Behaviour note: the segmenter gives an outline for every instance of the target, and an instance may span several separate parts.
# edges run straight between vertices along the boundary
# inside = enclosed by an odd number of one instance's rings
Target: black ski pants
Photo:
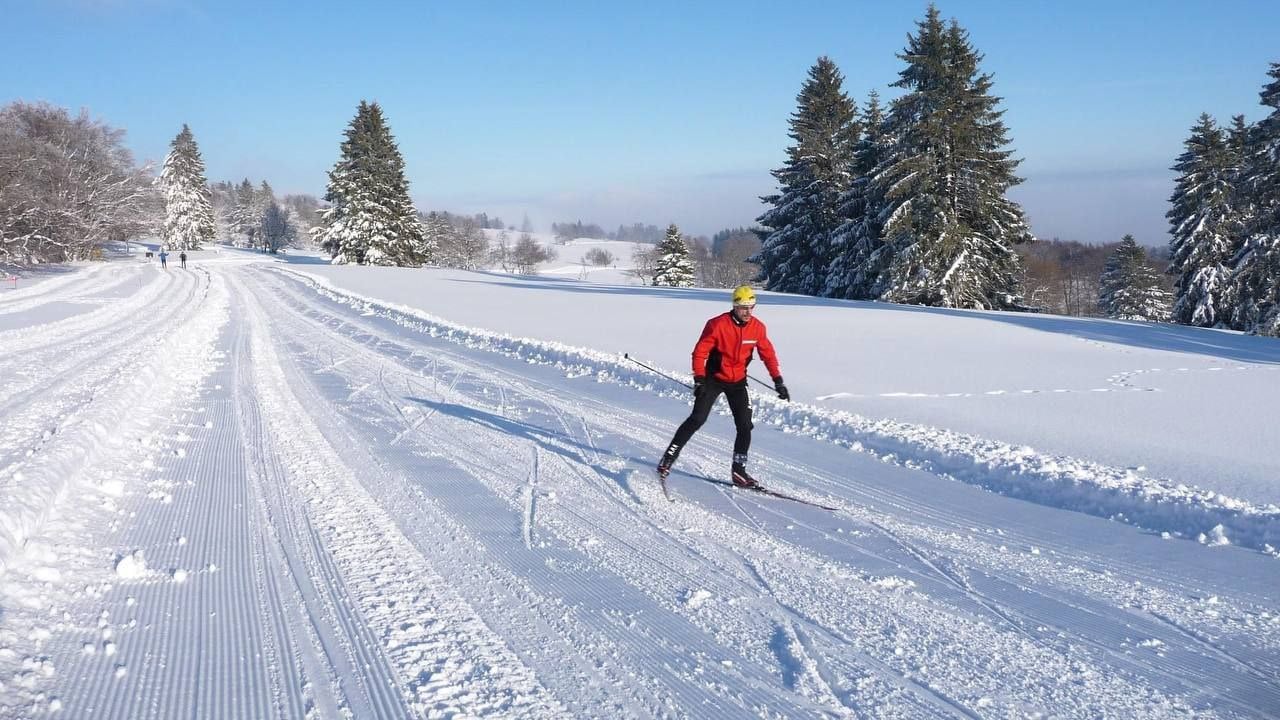
[[[736,429],[734,448],[734,454],[748,454],[753,426],[746,379],[740,383],[724,384],[712,378],[707,378],[702,393],[696,397],[691,414],[679,427],[672,441],[677,447],[682,448],[707,419],[720,394],[724,394],[732,412]]]

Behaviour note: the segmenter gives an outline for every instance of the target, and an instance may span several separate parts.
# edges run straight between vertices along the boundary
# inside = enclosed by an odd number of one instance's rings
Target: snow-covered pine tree
[[[665,238],[656,248],[657,257],[653,282],[653,286],[682,287],[694,287],[696,279],[696,266],[683,239],[681,231],[673,222],[667,229]]]
[[[1007,190],[1022,181],[1013,173],[1020,161],[1013,158],[997,97],[991,96],[992,76],[978,73],[980,57],[956,21],[945,27],[933,5],[899,57],[907,63],[895,85],[908,91],[892,103],[886,130],[892,141],[871,182],[884,201],[880,209],[883,243],[878,261],[887,268],[878,282],[882,298],[896,302],[961,308],[1020,309],[1021,266],[1013,245],[1034,240],[1019,205],[1005,197]]]
[[[236,186],[236,203],[233,215],[234,229],[241,239],[235,244],[247,247],[255,247],[261,217],[258,211],[257,194],[252,183],[246,178]]]
[[[232,244],[235,238],[234,217],[236,202],[236,187],[233,183],[226,181],[211,183],[210,190],[211,205],[213,210],[215,222],[215,242],[223,244]]]
[[[188,126],[184,124],[182,130],[171,143],[171,150],[165,159],[159,181],[164,201],[164,216],[162,232],[163,243],[170,249],[179,251],[199,249],[202,242],[214,240],[216,231],[209,189],[205,175],[205,168],[196,143]]]
[[[842,221],[839,213],[840,199],[850,185],[854,150],[860,133],[855,104],[842,90],[843,77],[832,60],[824,56],[818,59],[797,97],[797,110],[791,115],[789,135],[795,143],[787,149],[788,159],[786,165],[771,172],[780,185],[780,193],[761,198],[770,208],[756,220],[767,229],[760,252],[749,260],[760,265],[760,280],[767,289],[813,295],[822,293],[826,285],[826,274],[835,254],[831,241],[833,233]]]
[[[423,242],[425,247],[431,248],[430,254],[433,259],[433,262],[445,267],[453,267],[449,261],[447,249],[452,246],[452,235],[453,229],[447,218],[437,212],[433,211],[421,219],[424,230],[423,235]]]
[[[346,138],[341,146],[341,156],[329,174],[328,192],[325,197],[332,205],[324,214],[321,226],[316,230],[315,237],[330,254],[334,264],[361,264],[415,266],[431,261],[422,226],[410,199],[403,159],[378,104],[361,101],[356,114],[345,133]]]
[[[263,231],[265,227],[264,219],[269,208],[276,203],[273,189],[264,178],[254,194],[254,211],[259,228],[258,237],[258,246],[265,251],[274,252],[268,239]]]
[[[823,292],[824,296],[851,299],[872,299],[878,297],[875,280],[884,269],[880,261],[889,255],[878,253],[882,245],[878,220],[882,199],[877,192],[878,188],[871,183],[871,175],[882,159],[886,148],[885,119],[878,93],[873,90],[869,95],[861,120],[861,135],[856,145],[850,187],[841,197],[839,210],[843,222],[832,235],[831,244],[834,255]]]
[[[1249,217],[1245,221],[1244,242],[1233,261],[1232,292],[1236,301],[1231,323],[1234,328],[1266,335],[1280,336],[1280,63],[1272,63],[1268,74],[1272,79],[1260,93],[1262,104],[1273,109],[1270,114],[1257,123],[1248,136],[1241,188],[1247,199]]]
[[[1233,241],[1233,224],[1236,213],[1232,186],[1239,162],[1224,133],[1211,116],[1206,113],[1200,116],[1173,168],[1179,175],[1167,214],[1171,227],[1169,274],[1175,276],[1175,297],[1172,318],[1177,323],[1205,327],[1212,327],[1224,323],[1229,316],[1230,261],[1238,249]]]
[[[489,258],[489,242],[482,229],[473,217],[443,213],[438,214],[433,212],[428,217],[428,222],[436,225],[437,229],[426,233],[427,243],[433,243],[437,250],[435,262],[440,266],[468,270],[475,270],[483,267]]]
[[[1126,234],[1115,251],[1109,256],[1100,280],[1098,304],[1100,310],[1105,316],[1116,319],[1168,322],[1170,314],[1171,294],[1161,286],[1159,274],[1146,263],[1146,251],[1138,245],[1132,235]]]

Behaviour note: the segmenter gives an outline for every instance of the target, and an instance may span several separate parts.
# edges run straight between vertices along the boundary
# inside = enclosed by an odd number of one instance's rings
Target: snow
[[[594,283],[603,283],[627,285],[641,285],[641,279],[634,274],[633,254],[639,250],[653,251],[656,245],[589,238],[578,238],[561,243],[551,234],[530,232],[530,236],[540,244],[555,251],[556,257],[539,265],[539,275],[549,278],[588,280]],[[586,255],[594,249],[606,251],[614,258],[614,262],[606,266],[595,266],[586,261]],[[493,248],[498,244],[500,229],[484,229],[484,233]],[[508,245],[514,246],[522,234],[518,231],[506,230]]]
[[[1280,711],[1280,594],[1275,581],[1280,543],[1280,461],[1272,454],[1280,342],[1226,332],[1126,322],[916,308],[760,293],[757,312],[768,324],[795,402],[785,404],[754,383],[753,473],[783,493],[837,507],[834,512],[715,484],[727,470],[733,427],[722,407],[689,445],[668,482],[675,501],[664,499],[650,468],[689,408],[688,390],[623,358],[623,352],[687,382],[691,347],[705,319],[728,308],[728,290],[639,287],[622,267],[576,275],[330,266],[301,252],[278,258],[213,247],[190,253],[189,270],[165,269],[133,257],[28,279],[0,301],[0,717],[846,717],[1275,717]]]
[[[115,565],[115,571],[117,576],[123,579],[136,579],[144,577],[149,574],[149,571],[144,557],[142,551],[136,551],[119,558]]]

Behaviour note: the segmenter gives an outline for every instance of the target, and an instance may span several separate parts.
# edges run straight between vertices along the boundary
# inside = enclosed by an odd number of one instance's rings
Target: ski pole
[[[624,358],[650,371],[682,386],[692,389],[692,386],[643,363],[630,357],[628,353],[624,353]]]
[[[775,386],[773,384],[762,381],[755,377],[748,374],[748,378],[767,388],[771,390],[775,390]]]

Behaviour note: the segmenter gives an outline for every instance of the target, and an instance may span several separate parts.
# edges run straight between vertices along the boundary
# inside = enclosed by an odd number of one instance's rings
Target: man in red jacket
[[[789,393],[783,381],[773,346],[768,338],[765,325],[752,315],[756,299],[751,287],[743,285],[735,289],[732,298],[732,310],[708,320],[692,354],[692,368],[694,379],[694,403],[692,412],[679,428],[657,467],[657,472],[665,478],[683,447],[706,420],[719,395],[723,393],[731,409],[737,431],[731,473],[732,483],[744,487],[754,487],[758,484],[747,472],[746,467],[753,426],[747,388],[747,366],[757,350],[774,383],[779,398],[790,401]]]

